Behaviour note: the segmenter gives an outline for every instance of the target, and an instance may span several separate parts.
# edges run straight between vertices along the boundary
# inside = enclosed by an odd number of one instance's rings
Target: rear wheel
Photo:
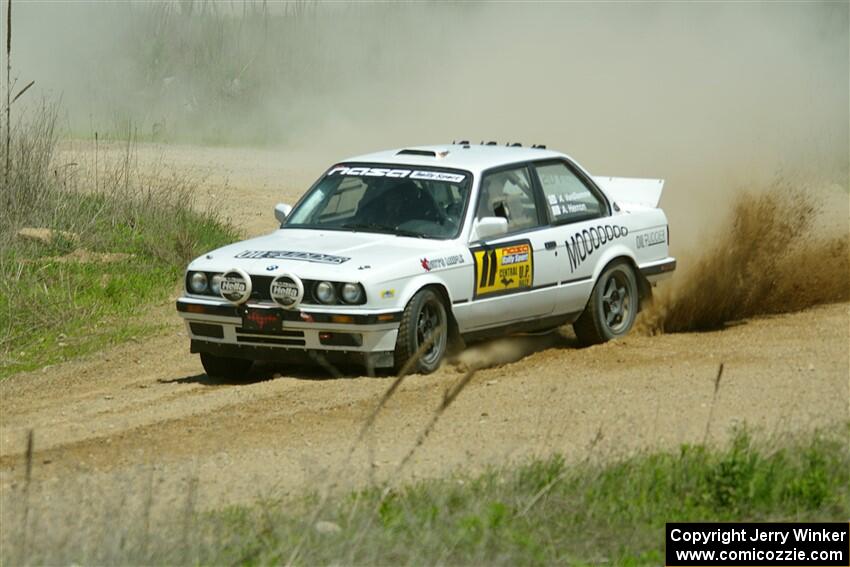
[[[403,312],[399,328],[394,357],[397,372],[408,372],[431,373],[437,369],[445,356],[448,340],[448,320],[446,308],[439,294],[427,288],[418,292],[410,301]]]
[[[230,379],[239,380],[245,378],[252,365],[252,361],[248,359],[225,357],[217,356],[210,353],[199,353],[203,367],[209,377],[219,379]]]
[[[573,326],[579,341],[585,345],[600,344],[627,334],[633,325],[638,311],[639,299],[637,281],[631,265],[624,261],[619,261],[608,266],[601,275],[594,288],[585,310]]]

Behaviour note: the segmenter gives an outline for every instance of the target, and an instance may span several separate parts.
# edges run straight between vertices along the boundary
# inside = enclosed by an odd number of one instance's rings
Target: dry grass
[[[658,293],[652,306],[642,315],[641,326],[648,332],[681,332],[717,329],[730,322],[754,316],[797,311],[814,305],[850,299],[850,245],[847,231],[833,230],[824,233],[819,230],[820,211],[813,196],[801,189],[778,183],[772,190],[741,194],[735,203],[728,222],[723,224],[694,262],[690,263],[688,254],[679,260],[682,273],[677,273],[670,285]]]
[[[16,520],[3,523],[0,559],[4,564],[254,564],[456,564],[460,565],[571,564],[659,564],[663,559],[663,526],[669,521],[829,521],[847,515],[850,462],[845,426],[809,435],[755,442],[746,431],[740,431],[728,447],[683,446],[678,453],[644,453],[613,462],[598,463],[593,460],[568,465],[558,456],[492,469],[478,477],[452,476],[398,487],[372,486],[360,492],[329,497],[319,517],[332,530],[317,530],[316,493],[283,501],[272,496],[251,505],[226,508],[209,514],[197,512],[198,484],[194,478],[179,478],[151,468],[61,482],[59,487],[40,482],[22,483],[5,493],[4,517]]]
[[[93,163],[56,161],[58,105],[46,103],[18,117],[12,132],[9,180],[0,193],[0,276],[6,284],[0,292],[0,376],[60,361],[153,330],[151,325],[141,325],[133,318],[155,302],[163,299],[177,287],[186,262],[202,252],[238,239],[237,233],[211,210],[199,211],[194,207],[195,180],[160,169],[143,170],[135,165],[133,141],[128,138],[123,156],[106,160],[94,156]],[[36,228],[54,236],[46,243],[17,236],[21,228]]]

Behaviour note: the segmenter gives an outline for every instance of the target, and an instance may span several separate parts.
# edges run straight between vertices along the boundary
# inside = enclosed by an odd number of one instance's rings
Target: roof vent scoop
[[[428,157],[437,157],[437,152],[432,150],[410,149],[402,149],[395,155],[412,155]]]

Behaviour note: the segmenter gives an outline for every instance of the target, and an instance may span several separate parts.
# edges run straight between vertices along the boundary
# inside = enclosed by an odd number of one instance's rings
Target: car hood
[[[282,272],[291,272],[308,279],[327,279],[361,281],[372,276],[383,277],[388,270],[393,276],[421,271],[420,259],[455,246],[451,242],[429,239],[414,238],[364,232],[332,231],[309,229],[282,229],[265,236],[243,241],[220,248],[198,258],[190,264],[189,270],[226,271],[232,268],[240,268],[251,274],[274,274]]]

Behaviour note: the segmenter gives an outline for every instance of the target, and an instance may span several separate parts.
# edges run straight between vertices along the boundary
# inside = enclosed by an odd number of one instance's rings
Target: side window
[[[507,219],[509,233],[536,227],[540,225],[538,212],[533,189],[526,166],[522,166],[517,168],[486,174],[482,181],[476,214],[476,218],[491,217],[495,216]]]
[[[575,222],[600,217],[605,213],[605,206],[564,163],[550,163],[546,164],[535,165],[551,216],[554,223]]]

